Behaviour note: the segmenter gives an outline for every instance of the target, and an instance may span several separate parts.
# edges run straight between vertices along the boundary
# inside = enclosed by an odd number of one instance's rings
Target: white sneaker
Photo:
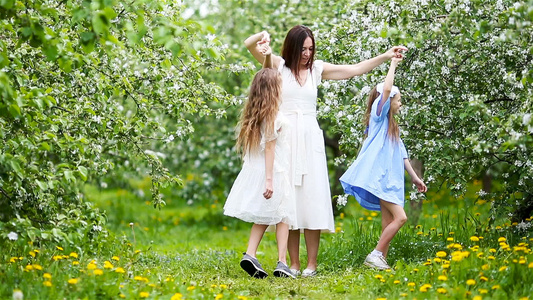
[[[371,253],[372,254],[367,255],[366,259],[365,260],[363,265],[380,270],[392,269],[391,268],[387,263],[385,259],[382,255],[375,255]]]
[[[307,269],[306,267],[302,273],[301,277],[313,277],[317,275],[317,271],[315,270]]]

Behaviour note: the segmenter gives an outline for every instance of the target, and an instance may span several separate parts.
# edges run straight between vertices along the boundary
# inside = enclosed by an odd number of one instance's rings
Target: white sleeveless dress
[[[280,222],[284,222],[292,228],[296,225],[295,216],[295,204],[293,188],[290,183],[289,174],[289,155],[290,157],[289,141],[291,129],[288,120],[279,112],[274,125],[275,132],[273,136],[269,137],[265,137],[263,129],[261,133],[261,140],[259,150],[252,152],[247,152],[244,157],[243,166],[232,187],[224,206],[224,215],[235,217],[247,222],[264,225],[275,225]],[[265,188],[265,153],[264,151],[266,142],[276,139],[274,159],[273,178],[273,196],[269,199],[265,199],[263,195]]]
[[[303,229],[320,230],[328,232],[335,232],[333,213],[323,133],[316,119],[316,109],[318,86],[321,81],[323,68],[323,61],[318,60],[314,62],[312,70],[307,70],[308,74],[306,82],[303,86],[299,84],[289,68],[285,67],[285,62],[282,58],[278,69],[282,75],[282,103],[279,109],[288,119],[291,124],[291,134],[289,141],[291,149],[290,164],[290,178],[295,190],[296,210],[296,218],[297,226],[290,229]]]

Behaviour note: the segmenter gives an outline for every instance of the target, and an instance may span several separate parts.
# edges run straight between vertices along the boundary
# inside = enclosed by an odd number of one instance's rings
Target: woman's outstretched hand
[[[415,178],[414,177],[413,182],[417,188],[418,192],[427,192],[427,187],[423,181],[419,178]]]
[[[404,46],[394,46],[385,53],[390,59],[394,58],[396,58],[394,57],[403,59],[404,56],[403,53],[404,52],[408,51],[408,48]]]

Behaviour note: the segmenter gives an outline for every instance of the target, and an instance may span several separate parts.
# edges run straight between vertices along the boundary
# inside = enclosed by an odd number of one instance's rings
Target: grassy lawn
[[[86,188],[88,199],[107,213],[110,238],[110,245],[95,255],[88,255],[79,248],[65,245],[36,249],[29,244],[27,253],[8,254],[0,265],[0,275],[6,279],[0,289],[1,298],[11,298],[14,290],[20,290],[27,299],[109,299],[141,299],[354,299],[524,299],[533,294],[533,255],[530,250],[533,239],[531,228],[520,230],[525,225],[510,224],[501,219],[490,222],[490,204],[476,199],[475,195],[480,185],[474,184],[469,195],[460,199],[451,198],[446,190],[429,192],[420,212],[417,222],[404,227],[393,241],[388,260],[394,267],[394,271],[375,271],[362,266],[365,255],[376,245],[380,230],[380,215],[361,209],[352,197],[336,219],[337,234],[322,234],[318,276],[311,278],[288,279],[271,276],[263,280],[250,278],[238,265],[247,243],[250,225],[222,215],[223,201],[209,204],[190,206],[174,199],[166,199],[168,205],[161,210],[153,209],[147,199],[123,190],[101,190],[91,187]],[[270,275],[276,265],[277,253],[274,233],[266,233],[259,250],[258,258]],[[306,261],[302,237],[301,262]]]

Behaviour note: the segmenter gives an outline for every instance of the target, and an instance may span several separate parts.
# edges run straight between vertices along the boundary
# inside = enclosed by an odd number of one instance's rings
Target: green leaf
[[[82,178],[83,181],[86,181],[88,177],[88,171],[86,167],[82,166],[78,166],[78,170],[81,178]]]
[[[11,115],[15,118],[19,118],[21,115],[21,111],[19,106],[15,104],[11,104],[9,107],[9,111]]]
[[[73,176],[73,172],[69,170],[65,170],[67,171],[64,171],[64,176],[67,180],[69,182],[76,182],[76,178]]]
[[[48,188],[48,186],[46,182],[41,182],[43,181],[36,180],[36,182],[39,187],[42,191],[46,191]]]

